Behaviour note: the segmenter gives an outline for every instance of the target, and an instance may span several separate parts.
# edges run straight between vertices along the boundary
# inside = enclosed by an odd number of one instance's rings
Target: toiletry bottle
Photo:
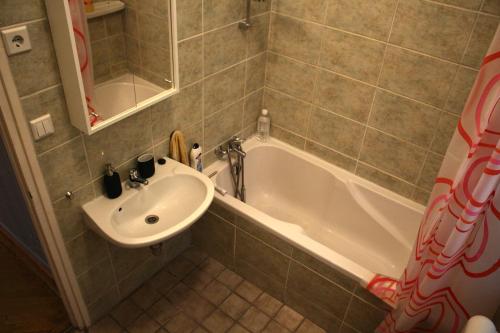
[[[190,152],[190,166],[200,172],[204,171],[203,170],[202,159],[202,152],[203,152],[201,147],[198,143],[194,143]]]
[[[265,142],[268,140],[270,133],[270,126],[271,120],[268,114],[268,110],[267,109],[263,109],[260,116],[259,116],[257,124],[257,138],[261,141]]]
[[[104,184],[105,191],[108,198],[112,199],[117,198],[121,195],[122,191],[121,182],[119,174],[115,171],[111,164],[107,163],[105,167]]]

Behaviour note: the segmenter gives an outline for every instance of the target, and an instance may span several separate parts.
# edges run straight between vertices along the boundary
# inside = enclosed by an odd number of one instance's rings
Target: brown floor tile
[[[256,333],[261,332],[271,319],[262,312],[255,307],[251,307],[242,317],[239,321],[240,324],[252,332]]]
[[[166,297],[174,306],[181,307],[183,303],[187,302],[191,296],[192,297],[193,297],[194,291],[193,291],[184,284],[180,283],[170,290],[170,291],[166,296]]]
[[[215,333],[223,333],[227,331],[234,323],[232,319],[220,310],[216,310],[206,319],[204,320],[203,324],[210,332]]]
[[[106,316],[94,325],[89,329],[89,333],[118,333],[122,332],[122,328],[110,317]]]
[[[257,308],[267,314],[268,316],[273,317],[279,311],[283,304],[283,303],[270,295],[264,292],[257,299],[254,303]]]
[[[111,315],[121,326],[126,327],[129,325],[142,314],[141,308],[129,299],[123,301],[116,307],[111,311]]]
[[[300,333],[326,333],[326,331],[321,328],[310,321],[311,320],[305,319],[299,327],[297,331],[295,332]]]
[[[219,281],[228,287],[233,290],[243,281],[243,278],[229,269],[226,269],[220,273],[217,277],[218,282]]]
[[[204,261],[200,264],[199,269],[215,277],[222,271],[225,269],[225,266],[216,260],[210,257]]]
[[[218,281],[217,280],[213,280],[205,289],[201,291],[201,295],[216,306],[220,305],[231,293],[231,292],[228,288]]]
[[[193,292],[187,300],[181,304],[181,308],[191,317],[201,323],[209,315],[215,310],[215,306],[197,294]]]
[[[150,307],[147,311],[148,314],[159,323],[163,325],[181,311],[178,308],[174,306],[166,299],[162,298]]]
[[[195,321],[190,318],[183,313],[181,313],[183,312],[179,313],[170,320],[165,326],[165,327],[169,333],[187,333],[191,332],[198,327],[198,326]]]
[[[200,292],[201,291],[213,280],[213,276],[210,275],[198,269],[196,269],[189,273],[183,280],[184,284],[193,289]]]
[[[166,295],[174,287],[178,284],[179,280],[180,279],[170,273],[167,268],[164,268],[154,276],[147,282],[150,285],[161,294]]]
[[[196,328],[193,332],[194,333],[209,333],[206,329],[200,326]]]
[[[150,306],[161,298],[161,294],[155,290],[152,286],[148,284],[144,284],[131,295],[131,300],[144,310],[150,307]]]
[[[202,251],[195,247],[190,247],[182,253],[182,256],[192,262],[193,264],[198,265],[202,263],[208,256],[205,252]]]
[[[175,276],[181,279],[183,278],[190,272],[195,268],[195,265],[190,261],[181,256],[178,256],[169,263],[167,267],[168,267],[168,271]]]
[[[132,323],[128,326],[127,327],[127,331],[130,333],[155,333],[160,327],[160,325],[154,320],[146,314],[144,313]]]
[[[269,323],[266,327],[262,332],[265,333],[290,333],[290,331],[285,328],[275,321],[273,320],[269,322]]]
[[[245,299],[250,302],[254,302],[257,298],[262,292],[262,290],[258,288],[258,287],[247,281],[243,281],[236,289],[235,292],[237,293]]]
[[[228,332],[229,333],[250,333],[249,331],[240,325],[239,324],[235,324]]]
[[[275,319],[280,325],[286,328],[291,331],[294,331],[300,325],[304,318],[303,316],[289,307],[285,305],[280,310],[276,316]]]
[[[235,294],[231,294],[220,306],[220,309],[230,316],[232,319],[238,320],[245,312],[251,305],[241,297]]]

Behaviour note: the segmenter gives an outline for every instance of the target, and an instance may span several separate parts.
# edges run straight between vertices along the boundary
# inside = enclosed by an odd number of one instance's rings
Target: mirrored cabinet
[[[82,0],[45,0],[64,89],[72,124],[85,133],[90,135],[173,95],[179,91],[176,19],[176,0],[141,1],[131,0],[98,1],[89,2]]]

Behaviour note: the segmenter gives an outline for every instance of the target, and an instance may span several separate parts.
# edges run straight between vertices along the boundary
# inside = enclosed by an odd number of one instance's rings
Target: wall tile
[[[181,40],[200,33],[202,32],[202,6],[203,0],[183,0],[176,3],[177,7],[177,15],[178,35],[178,39]]]
[[[233,135],[242,129],[243,101],[240,101],[212,115],[205,119],[204,139],[205,147],[209,149],[212,148],[228,139]]]
[[[63,239],[67,242],[87,230],[86,222],[84,220],[83,211],[81,206],[94,198],[94,193],[92,185],[87,185],[79,190],[74,192],[71,200],[67,200],[66,198],[60,200],[54,203],[54,210]]]
[[[264,90],[260,89],[247,97],[245,101],[243,125],[244,127],[255,124],[257,120],[261,113],[263,106],[263,99],[264,93],[263,95]]]
[[[437,131],[431,146],[431,151],[441,154],[445,154],[452,137],[455,131],[459,118],[459,117],[443,112],[439,120]]]
[[[98,18],[89,19],[88,21],[88,25],[90,40],[93,41],[97,41],[103,39],[107,37],[106,32],[106,26],[104,22],[104,18],[102,17],[96,17]]]
[[[121,298],[117,287],[114,286],[108,290],[99,298],[93,303],[88,306],[89,315],[92,322],[94,323],[110,312],[111,309],[117,304],[118,304]]]
[[[310,123],[309,137],[313,140],[324,145],[349,156],[356,157],[360,149],[364,131],[365,130],[364,126],[360,124],[326,111],[317,108],[313,110]]]
[[[315,143],[310,141],[306,141],[305,150],[310,153],[333,164],[349,171],[353,173],[356,166],[356,160],[352,158],[346,156],[328,148]]]
[[[115,282],[114,274],[112,269],[112,265],[108,257],[107,258],[99,262],[88,271],[79,276],[77,280],[86,304],[90,304],[94,303],[103,295],[112,288]]]
[[[155,0],[139,0],[141,1],[137,1],[137,7],[138,11],[150,14],[154,14],[161,17],[167,17],[169,8],[169,1],[159,0],[161,1]]]
[[[403,0],[399,3],[390,40],[394,44],[416,50],[452,61],[458,62],[461,58],[466,46],[476,15],[475,13],[420,0]]]
[[[396,5],[396,0],[380,0],[368,2],[363,0],[329,0],[328,5],[328,10],[326,24],[340,29],[368,36],[377,39],[385,41],[388,37]]]
[[[205,46],[204,56],[205,76],[219,71],[227,67],[235,64],[245,59],[246,55],[246,34],[239,29],[238,24],[234,24],[224,28],[207,33],[204,37],[204,48]]]
[[[460,115],[462,112],[475,81],[478,72],[464,67],[460,67],[451,88],[445,107],[446,110],[454,113]]]
[[[267,56],[266,52],[248,60],[246,68],[246,81],[245,94],[247,94],[263,87],[265,83],[265,73]]]
[[[105,16],[104,22],[105,20],[105,23],[107,36],[111,36],[119,34],[123,34],[124,28],[124,16],[122,13],[118,12],[119,13],[115,13]]]
[[[271,10],[271,2],[273,1],[260,1],[252,3],[251,12],[251,14],[252,16],[264,13],[265,12],[267,12]],[[244,1],[246,0],[242,0]]]
[[[66,248],[72,264],[74,272],[78,276],[89,269],[99,261],[108,258],[108,251],[107,244],[101,236],[90,230],[88,230],[74,239],[66,243]]]
[[[442,61],[401,49],[393,47],[388,47],[380,80],[380,86],[401,94],[438,107],[443,107],[454,76],[457,69],[457,65]]]
[[[248,43],[247,47],[248,49],[247,53],[248,57],[255,55],[262,52],[267,51],[268,47],[269,23],[270,17],[267,13],[266,15],[261,15],[257,17],[252,18],[252,27],[247,32],[248,39]],[[256,5],[255,1],[252,5]]]
[[[480,6],[482,1],[480,0],[437,0],[435,1],[440,2],[446,4],[452,5],[469,9],[474,10],[478,10]]]
[[[88,166],[85,155],[83,143],[81,138],[77,138],[73,140],[41,155],[38,158],[44,177],[47,186],[52,199],[54,200],[63,197],[67,191],[72,191],[84,185],[90,181]]]
[[[343,318],[345,312],[351,295],[348,292],[332,283],[316,274],[312,271],[293,261],[290,268],[287,286],[287,294],[290,292],[301,295],[305,301],[309,302],[330,313],[337,318]]]
[[[314,103],[333,112],[361,122],[366,122],[373,100],[373,96],[375,92],[375,88],[353,80],[325,71],[321,71],[318,79],[316,95],[314,99]]]
[[[325,12],[327,8],[327,4],[328,0],[274,0],[272,6],[273,11],[287,15],[293,16],[307,20],[316,22],[323,23],[325,18]]]
[[[141,64],[144,70],[153,73],[157,76],[163,78],[172,79],[171,68],[171,59],[170,50],[165,48],[160,48],[153,44],[150,44],[143,42],[140,43],[141,49]],[[114,49],[125,54],[125,50],[120,48],[120,43]]]
[[[63,90],[60,85],[50,89],[30,96],[22,100],[22,106],[28,122],[47,113],[51,115],[52,121],[54,125],[55,133],[39,141],[35,141],[35,147],[38,153],[41,153],[74,138],[79,135],[79,131],[70,124],[69,116]]]
[[[27,24],[29,34],[32,45],[32,50],[28,52],[18,54],[9,58],[10,67],[12,71],[19,95],[23,96],[51,86],[60,83],[60,77],[55,54],[52,43],[48,21],[44,20]]]
[[[165,46],[170,44],[169,29],[169,22],[166,20],[158,17],[154,15],[139,13],[138,15],[139,35],[140,42],[144,42],[158,45]]]
[[[311,105],[285,95],[270,89],[265,89],[264,100],[264,108],[268,109],[273,124],[277,125],[284,128],[301,135],[306,135],[309,117],[311,110]]]
[[[194,124],[202,120],[202,83],[198,83],[183,89],[178,94],[155,105],[151,109],[151,118],[154,143],[157,143],[170,137],[171,133],[176,129],[183,130],[190,128]]]
[[[401,195],[406,197],[410,197],[414,190],[414,186],[390,175],[362,163],[359,163],[357,167],[356,174],[361,177],[373,182],[383,187]]]
[[[233,23],[243,18],[244,14],[244,5],[243,1],[236,0],[204,0],[203,9],[204,31],[208,31],[227,24]]]
[[[373,332],[378,325],[383,321],[387,313],[386,312],[371,306],[356,297],[353,297],[346,316],[344,320],[348,324],[362,333],[369,333]]]
[[[207,251],[212,256],[223,263],[232,266],[233,262],[234,236],[234,226],[222,220],[210,213],[206,213],[199,221],[195,223],[191,229],[192,233],[193,244],[203,250]],[[211,235],[210,237],[206,237],[207,233]]]
[[[500,15],[500,4],[498,1],[494,0],[485,0],[484,2],[481,10],[484,12],[489,13],[495,15]]]
[[[142,111],[90,136],[85,136],[85,144],[86,148],[92,175],[94,179],[102,175],[106,163],[111,163],[116,166],[136,156],[152,146],[152,135],[150,126],[151,116],[150,109]]]
[[[431,193],[418,188],[416,188],[414,193],[412,197],[413,200],[422,205],[427,206],[427,203],[429,199]]]
[[[4,27],[10,25],[22,22],[38,19],[45,17],[45,6],[43,0],[3,0],[0,4],[0,11],[2,14],[0,17],[0,27]]]
[[[256,223],[245,219],[244,217],[237,216],[235,221],[235,225],[249,234],[265,243],[266,245],[275,249],[281,252],[286,255],[290,256],[292,253],[292,246],[286,241],[277,236],[261,227]],[[240,235],[242,239],[248,241],[250,236],[246,236],[244,233]],[[241,248],[244,248],[244,245],[241,245]],[[239,245],[237,241],[237,243],[237,248]],[[238,240],[238,234],[237,237]]]
[[[303,149],[305,144],[305,139],[293,133],[272,124],[271,126],[270,133],[271,136],[290,145],[291,145],[300,149]]]
[[[441,165],[443,161],[443,156],[431,153],[429,153],[424,164],[421,174],[417,182],[417,186],[423,189],[430,191],[432,190],[434,183],[440,169]]]
[[[315,79],[317,71],[314,67],[301,63],[292,60],[269,52],[267,66],[266,86],[273,88],[307,101],[311,101],[312,99]]]
[[[203,78],[203,67],[202,38],[200,37],[190,39],[186,40],[178,44],[179,60],[179,74],[182,87],[199,80]]]
[[[215,75],[207,78],[204,81],[204,108],[205,116],[212,114],[233,103],[244,96],[245,74],[245,64],[240,64]]]
[[[499,18],[483,15],[479,15],[478,19],[472,34],[471,40],[468,46],[464,56],[463,62],[464,64],[478,69],[481,63],[483,59],[486,54],[489,47],[497,29],[498,25],[500,21]]]
[[[321,55],[320,64],[323,67],[354,78],[370,83],[375,84],[378,78],[382,64],[385,48],[384,44],[372,40],[338,31],[327,29],[329,30],[325,30]]]
[[[321,45],[321,36],[323,28],[315,24],[308,23],[284,16],[273,14],[271,17],[271,29],[269,50],[309,63],[314,64],[318,63]]]
[[[420,168],[424,161],[425,155],[424,150],[411,144],[402,141],[372,129],[368,129],[365,138],[361,152],[360,161],[365,162],[381,170],[401,178],[409,182],[415,182]]]
[[[386,92],[378,91],[376,95],[373,108],[369,122],[369,125],[380,130],[427,149],[431,143],[434,132],[438,122],[440,114],[440,110]]]

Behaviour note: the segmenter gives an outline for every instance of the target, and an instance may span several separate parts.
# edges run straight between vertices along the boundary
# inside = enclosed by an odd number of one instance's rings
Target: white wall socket
[[[37,141],[55,132],[52,120],[50,114],[47,114],[32,120],[31,119],[30,124],[34,140]]]
[[[1,32],[6,50],[8,55],[13,55],[18,53],[25,52],[31,50],[31,44],[28,31],[26,26],[21,26],[17,27],[3,30]]]

